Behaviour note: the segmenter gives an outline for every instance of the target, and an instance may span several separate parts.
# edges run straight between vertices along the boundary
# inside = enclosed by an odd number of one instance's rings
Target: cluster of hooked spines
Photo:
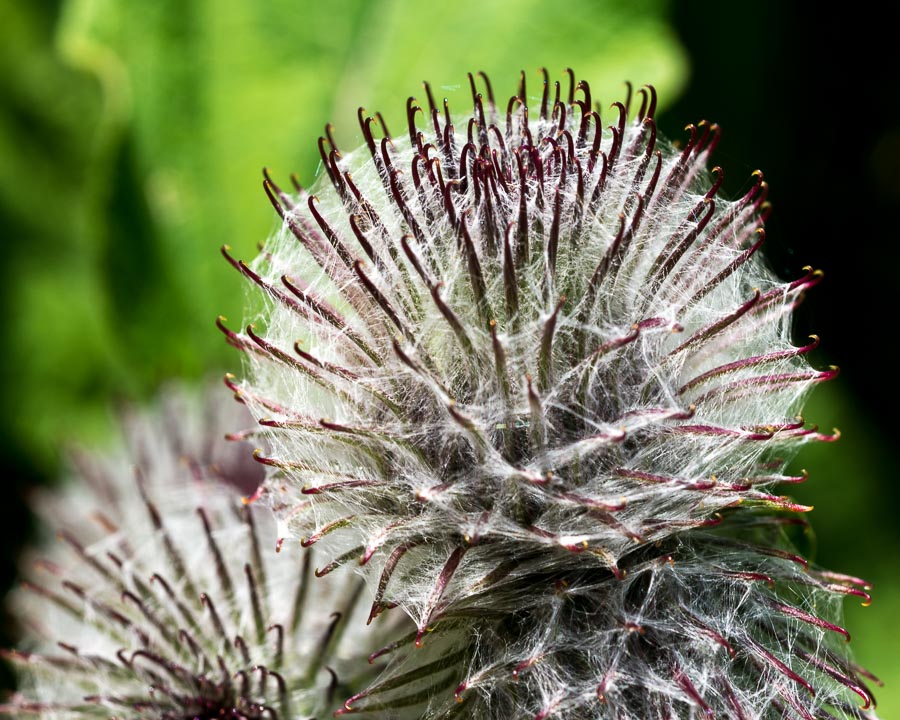
[[[717,197],[723,171],[705,171],[719,133],[715,125],[690,126],[684,148],[668,147],[655,131],[655,91],[644,87],[634,122],[629,101],[613,104],[614,122],[605,128],[586,85],[569,75],[568,100],[545,79],[537,117],[530,116],[524,82],[505,108],[498,107],[485,77],[486,98],[470,75],[474,112],[455,128],[448,104],[407,102],[408,134],[391,138],[380,117],[359,116],[365,147],[346,156],[337,149],[330,128],[318,143],[327,177],[314,191],[288,195],[266,173],[264,188],[285,223],[252,265],[225,257],[266,294],[266,307],[241,334],[219,323],[229,342],[251,357],[250,378],[226,382],[259,418],[260,430],[272,450],[256,457],[271,470],[264,490],[287,531],[309,546],[325,539],[332,559],[322,575],[350,562],[370,571],[374,593],[369,619],[398,604],[415,619],[418,630],[392,647],[407,654],[407,667],[349,700],[342,712],[384,712],[398,684],[431,676],[428,717],[659,717],[717,713],[729,716],[869,717],[870,693],[843,648],[829,649],[837,597],[861,592],[852,579],[791,568],[778,514],[809,510],[770,490],[805,478],[783,474],[785,455],[805,440],[831,440],[797,415],[808,387],[836,373],[814,370],[804,358],[819,340],[795,347],[790,338],[791,311],[821,275],[810,270],[794,282],[779,282],[760,257],[767,188],[759,172],[746,195],[732,203]],[[754,523],[775,533],[763,543],[737,540]],[[683,607],[698,619],[691,633],[668,610]],[[446,699],[454,677],[460,678],[455,703]],[[642,641],[634,648],[619,641],[631,633]],[[862,711],[848,703],[853,692],[863,699]],[[722,537],[739,548],[722,551]]]
[[[538,565],[578,553],[577,563],[612,568],[635,545],[713,522],[716,511],[740,504],[802,511],[767,489],[777,482],[798,481],[764,465],[766,451],[824,437],[795,417],[808,386],[835,373],[812,370],[803,357],[817,342],[798,348],[790,343],[790,311],[819,276],[811,271],[793,283],[780,283],[758,257],[767,190],[760,173],[747,194],[736,202],[720,201],[704,167],[719,130],[707,124],[692,128],[682,151],[663,145],[654,124],[655,93],[644,87],[636,121],[628,123],[629,103],[614,103],[615,123],[604,130],[586,83],[570,80],[568,104],[545,88],[539,118],[529,119],[524,86],[501,115],[488,86],[487,104],[473,87],[475,110],[461,131],[431,103],[427,130],[415,127],[416,103],[408,103],[409,136],[374,140],[372,119],[360,116],[366,147],[348,157],[319,143],[332,187],[291,198],[266,177],[265,188],[286,222],[253,265],[228,260],[267,292],[268,307],[242,335],[223,328],[231,342],[252,357],[252,377],[233,388],[255,411],[275,454],[259,459],[278,469],[267,485],[280,515],[308,544],[334,532],[343,555],[392,571],[402,554],[416,552],[425,577],[440,575],[437,585],[397,590],[424,630],[457,585],[450,576],[460,567],[484,569],[481,555],[533,556]]]
[[[247,420],[225,404],[210,403],[204,416],[192,400],[180,397],[166,404],[173,412],[139,416],[131,423],[128,457],[112,464],[99,457],[82,457],[76,483],[59,496],[43,497],[36,507],[42,520],[60,535],[57,545],[42,549],[14,601],[27,634],[22,649],[4,654],[20,669],[20,692],[0,707],[0,714],[54,718],[124,717],[169,720],[208,718],[240,720],[290,720],[333,711],[343,697],[376,678],[383,664],[368,665],[365,658],[401,627],[399,616],[378,628],[365,628],[360,580],[352,578],[314,581],[311,551],[297,559],[295,544],[277,555],[274,521],[259,508],[242,505],[238,488],[248,492],[261,480],[259,468],[247,455],[220,448],[222,428]]]

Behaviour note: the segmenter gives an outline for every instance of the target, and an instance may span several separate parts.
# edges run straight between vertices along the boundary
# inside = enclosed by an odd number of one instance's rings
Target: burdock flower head
[[[132,418],[127,457],[114,461],[100,456],[82,456],[76,484],[61,495],[44,497],[36,508],[45,523],[59,534],[56,546],[42,547],[13,604],[27,632],[20,650],[4,653],[20,670],[19,692],[0,707],[0,714],[54,718],[144,718],[156,720],[286,720],[328,711],[348,692],[357,691],[381,669],[366,662],[366,655],[382,644],[386,625],[378,630],[350,620],[367,608],[360,603],[361,579],[311,583],[314,564],[308,552],[296,559],[297,545],[276,556],[274,524],[268,514],[242,505],[233,485],[251,489],[262,478],[247,454],[220,450],[220,425],[243,421],[217,401],[202,411],[195,400],[180,396],[167,400],[165,411]]]
[[[791,311],[821,275],[809,269],[790,283],[778,280],[758,253],[763,241],[767,186],[757,171],[746,194],[733,202],[718,196],[723,170],[706,170],[720,130],[707,122],[690,125],[681,148],[667,144],[656,132],[656,92],[650,87],[597,111],[587,82],[567,81],[544,84],[530,97],[523,74],[516,96],[498,105],[486,76],[469,77],[473,106],[470,116],[452,116],[448,102],[408,100],[404,133],[390,135],[381,116],[358,115],[365,146],[349,154],[337,149],[330,126],[319,142],[325,177],[313,191],[284,192],[266,175],[264,188],[285,223],[250,265],[224,255],[265,294],[265,306],[242,334],[219,326],[251,360],[247,380],[227,382],[258,418],[269,449],[256,456],[271,469],[263,489],[287,533],[331,547],[324,573],[348,561],[365,567],[373,580],[372,619],[388,606],[401,605],[418,624],[412,642],[422,646],[427,632],[475,617],[495,623],[469,632],[457,697],[479,716],[662,717],[683,714],[684,705],[744,717],[762,716],[760,701],[808,716],[839,705],[849,683],[859,687],[851,666],[816,655],[820,635],[831,623],[811,613],[809,593],[857,592],[848,578],[830,581],[784,568],[766,569],[764,558],[787,553],[780,538],[747,538],[747,526],[782,526],[780,514],[807,511],[772,489],[804,478],[784,474],[784,458],[802,442],[834,439],[805,424],[799,413],[807,390],[837,371],[813,369],[805,357],[819,340],[792,344]],[[835,702],[799,698],[799,661],[834,692]],[[784,607],[785,626],[754,629],[771,604]],[[718,613],[693,607],[684,594],[723,598]],[[435,686],[452,682],[450,654],[434,662]],[[788,658],[801,631],[813,627],[802,649],[812,660]],[[716,543],[736,543],[751,556],[741,563]],[[771,579],[771,592],[744,592],[759,579]],[[619,642],[622,627],[635,634],[634,647]],[[362,694],[344,709],[359,709],[374,695]],[[730,665],[713,654],[717,648],[738,658]],[[726,520],[719,536],[700,533]]]

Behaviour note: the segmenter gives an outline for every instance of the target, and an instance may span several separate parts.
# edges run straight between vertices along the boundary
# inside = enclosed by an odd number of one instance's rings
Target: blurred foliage
[[[17,440],[51,468],[59,438],[101,437],[110,396],[144,397],[167,376],[193,377],[240,363],[212,327],[218,313],[240,320],[244,286],[217,253],[228,242],[239,257],[250,257],[273,225],[273,212],[260,188],[260,169],[267,164],[283,182],[293,170],[311,185],[318,161],[316,139],[329,119],[335,121],[338,141],[357,145],[356,107],[383,108],[388,127],[402,127],[405,97],[420,92],[425,78],[461,112],[469,106],[466,71],[486,70],[501,95],[514,89],[524,62],[532,93],[539,92],[538,66],[543,63],[558,79],[569,64],[592,83],[596,98],[619,97],[624,79],[655,82],[664,99],[674,99],[685,78],[686,59],[664,17],[666,2],[651,0],[625,5],[612,0],[575,2],[571,12],[549,18],[545,7],[536,1],[462,0],[415,10],[405,2],[361,0],[308,4],[279,0],[264,3],[167,0],[139,3],[122,0],[66,0],[57,10],[5,0],[1,23],[12,42],[4,46],[1,201],[13,227],[5,280],[7,365],[15,375]]]

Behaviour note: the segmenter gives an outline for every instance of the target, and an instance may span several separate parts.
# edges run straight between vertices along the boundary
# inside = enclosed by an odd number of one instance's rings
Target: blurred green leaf
[[[70,67],[53,52],[54,10],[37,3],[0,2],[0,24],[4,36],[0,46],[0,206],[4,236],[4,263],[0,267],[3,316],[0,367],[7,385],[2,397],[3,438],[22,455],[42,449],[34,464],[47,459],[55,445],[75,425],[89,435],[88,428],[98,431],[105,413],[93,399],[108,396],[119,379],[110,371],[111,359],[104,312],[103,278],[97,272],[91,177],[98,172],[92,162],[103,96],[94,78]]]
[[[305,184],[312,185],[318,161],[316,139],[329,119],[334,121],[341,144],[358,145],[357,106],[382,109],[390,128],[402,128],[405,97],[420,93],[424,78],[461,113],[471,104],[465,73],[487,70],[500,98],[516,89],[520,69],[527,72],[529,95],[540,94],[540,65],[562,82],[568,65],[589,81],[604,108],[624,92],[623,80],[655,83],[664,102],[674,100],[686,77],[686,56],[664,20],[667,2],[576,1],[553,13],[536,1],[463,0],[420,8],[395,0],[301,4],[288,0],[263,3],[163,0],[140,4],[121,0],[63,0],[58,13],[7,1],[3,34],[16,41],[4,50],[5,85],[0,150],[9,160],[0,171],[0,197],[16,220],[22,250],[14,251],[16,270],[5,285],[16,318],[7,329],[10,367],[27,367],[18,377],[28,424],[20,434],[46,456],[60,437],[69,439],[98,424],[110,395],[146,396],[165,376],[194,377],[241,363],[212,326],[219,313],[241,322],[244,285],[217,253],[221,244],[231,244],[237,257],[249,258],[274,225],[274,213],[259,187],[264,164],[281,180],[296,170]]]

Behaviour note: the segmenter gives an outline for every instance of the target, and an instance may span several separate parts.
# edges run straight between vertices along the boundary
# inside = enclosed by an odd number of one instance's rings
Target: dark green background
[[[889,682],[879,695],[883,718],[900,712],[900,661],[895,649],[900,611],[898,494],[892,457],[898,397],[894,355],[886,346],[895,328],[900,144],[897,62],[879,59],[898,56],[889,23],[871,15],[810,13],[773,0],[720,8],[688,0],[566,2],[457,0],[424,11],[399,0],[336,0],[316,5],[289,0],[255,3],[238,0],[67,0],[56,2],[0,0],[0,217],[4,258],[0,270],[0,434],[7,486],[2,507],[4,578],[11,578],[16,549],[26,531],[23,496],[31,486],[57,476],[61,453],[70,442],[102,443],[110,430],[109,403],[147,399],[167,377],[201,378],[240,366],[212,325],[217,313],[240,320],[245,288],[217,253],[226,241],[246,258],[274,226],[273,213],[260,188],[260,168],[266,164],[280,180],[295,170],[310,185],[317,171],[316,139],[329,119],[347,147],[359,142],[354,113],[358,105],[383,111],[390,127],[401,127],[403,101],[427,79],[461,111],[466,107],[465,71],[487,70],[499,95],[513,90],[521,68],[536,89],[538,66],[547,66],[555,78],[571,65],[605,105],[620,96],[623,80],[656,85],[662,98],[661,126],[670,138],[682,138],[684,125],[707,117],[725,128],[714,161],[726,169],[726,192],[738,195],[756,167],[765,170],[776,211],[767,226],[769,256],[782,277],[796,276],[807,263],[826,270],[826,281],[812,292],[796,321],[798,340],[815,331],[824,339],[815,363],[841,365],[840,379],[818,389],[805,412],[809,420],[844,432],[839,444],[806,448],[797,462],[810,470],[810,481],[793,493],[815,507],[813,550],[819,563],[875,581],[875,601],[869,609],[847,602],[848,621],[858,658]]]

